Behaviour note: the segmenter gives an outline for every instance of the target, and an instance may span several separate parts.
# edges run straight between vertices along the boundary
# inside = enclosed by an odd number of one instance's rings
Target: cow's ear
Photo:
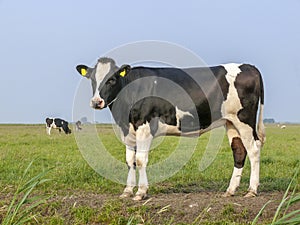
[[[125,65],[121,66],[121,67],[118,71],[118,72],[121,77],[125,77],[129,72],[131,68],[130,65]]]
[[[85,65],[78,65],[77,64],[76,69],[79,73],[81,75],[87,78],[89,78],[88,74],[87,76],[88,72],[88,68],[90,68]]]

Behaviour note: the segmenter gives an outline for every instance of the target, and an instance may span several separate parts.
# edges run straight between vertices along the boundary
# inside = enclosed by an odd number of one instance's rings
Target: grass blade
[[[296,171],[287,188],[280,204],[277,209],[273,219],[272,224],[274,224],[277,219],[284,204],[288,198],[288,196],[287,198],[290,189],[292,185],[296,179],[297,175],[298,177],[299,168],[300,168],[299,165]]]
[[[262,213],[268,204],[272,202],[272,200],[268,200],[270,201],[266,202],[260,210],[259,212],[254,219],[251,224],[251,225],[255,225],[257,222]]]
[[[288,214],[287,214],[281,218],[277,220],[274,224],[300,224],[297,222],[300,222],[300,209],[298,210],[293,211]],[[295,215],[296,215],[296,217],[292,217]]]
[[[22,177],[19,179],[19,183],[16,191],[7,210],[5,217],[3,219],[2,224],[5,225],[18,224],[22,224],[26,223],[36,217],[34,215],[30,215],[32,210],[44,202],[45,202],[46,198],[44,197],[36,197],[28,198],[33,191],[36,186],[43,183],[49,181],[49,179],[42,179],[52,168],[42,172],[27,181],[24,181],[29,171],[29,170],[33,163],[33,161],[31,161],[25,170]]]

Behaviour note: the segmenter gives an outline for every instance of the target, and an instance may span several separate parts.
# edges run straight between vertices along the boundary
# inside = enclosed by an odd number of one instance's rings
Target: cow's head
[[[100,58],[94,68],[89,67],[84,65],[78,65],[76,68],[79,73],[83,76],[91,80],[93,92],[93,96],[90,102],[90,106],[95,109],[102,109],[106,107],[112,103],[115,99],[117,95],[121,88],[122,83],[121,79],[127,74],[131,66],[125,65],[120,68],[116,67],[114,60],[107,58]]]
[[[129,65],[123,65],[111,75],[104,78],[103,82],[100,84],[99,93],[102,103],[102,108],[106,107],[113,103],[116,99],[118,94],[121,90],[122,88],[125,84],[125,78],[131,69]]]
[[[78,65],[76,68],[79,73],[86,78],[91,80],[91,83],[93,92],[93,96],[90,102],[90,106],[93,108],[97,109],[101,109],[103,108],[105,103],[103,101],[99,94],[100,90],[100,86],[106,77],[110,75],[114,74],[114,72],[118,70],[118,68],[115,64],[115,63],[114,59],[104,57],[99,59],[96,65],[92,68],[89,67],[85,65]]]

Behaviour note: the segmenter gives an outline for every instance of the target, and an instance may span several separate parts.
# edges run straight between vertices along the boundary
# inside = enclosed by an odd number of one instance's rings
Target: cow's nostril
[[[95,100],[91,101],[92,105],[91,103],[92,108],[99,109],[104,107],[104,100]]]

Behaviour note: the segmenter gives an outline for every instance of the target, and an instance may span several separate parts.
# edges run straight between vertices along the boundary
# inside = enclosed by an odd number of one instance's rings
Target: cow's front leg
[[[144,151],[142,152],[137,152],[136,154],[136,158],[137,162],[136,162],[139,172],[139,179],[138,190],[134,198],[132,199],[138,201],[143,199],[147,197],[148,183],[147,175],[146,171],[146,167],[148,162],[148,151]]]
[[[128,168],[128,172],[127,183],[126,187],[123,192],[120,198],[125,198],[134,196],[133,195],[133,190],[136,185],[136,169],[135,154],[136,156],[135,148],[130,146],[126,145],[126,161]]]
[[[50,135],[51,133],[51,127],[46,127],[47,134]]]
[[[148,183],[146,169],[148,161],[148,155],[153,137],[151,134],[149,122],[141,126],[137,129],[136,136],[137,149],[136,154],[136,164],[139,171],[139,185],[138,190],[134,198],[132,199],[138,201],[143,199],[147,197]]]

